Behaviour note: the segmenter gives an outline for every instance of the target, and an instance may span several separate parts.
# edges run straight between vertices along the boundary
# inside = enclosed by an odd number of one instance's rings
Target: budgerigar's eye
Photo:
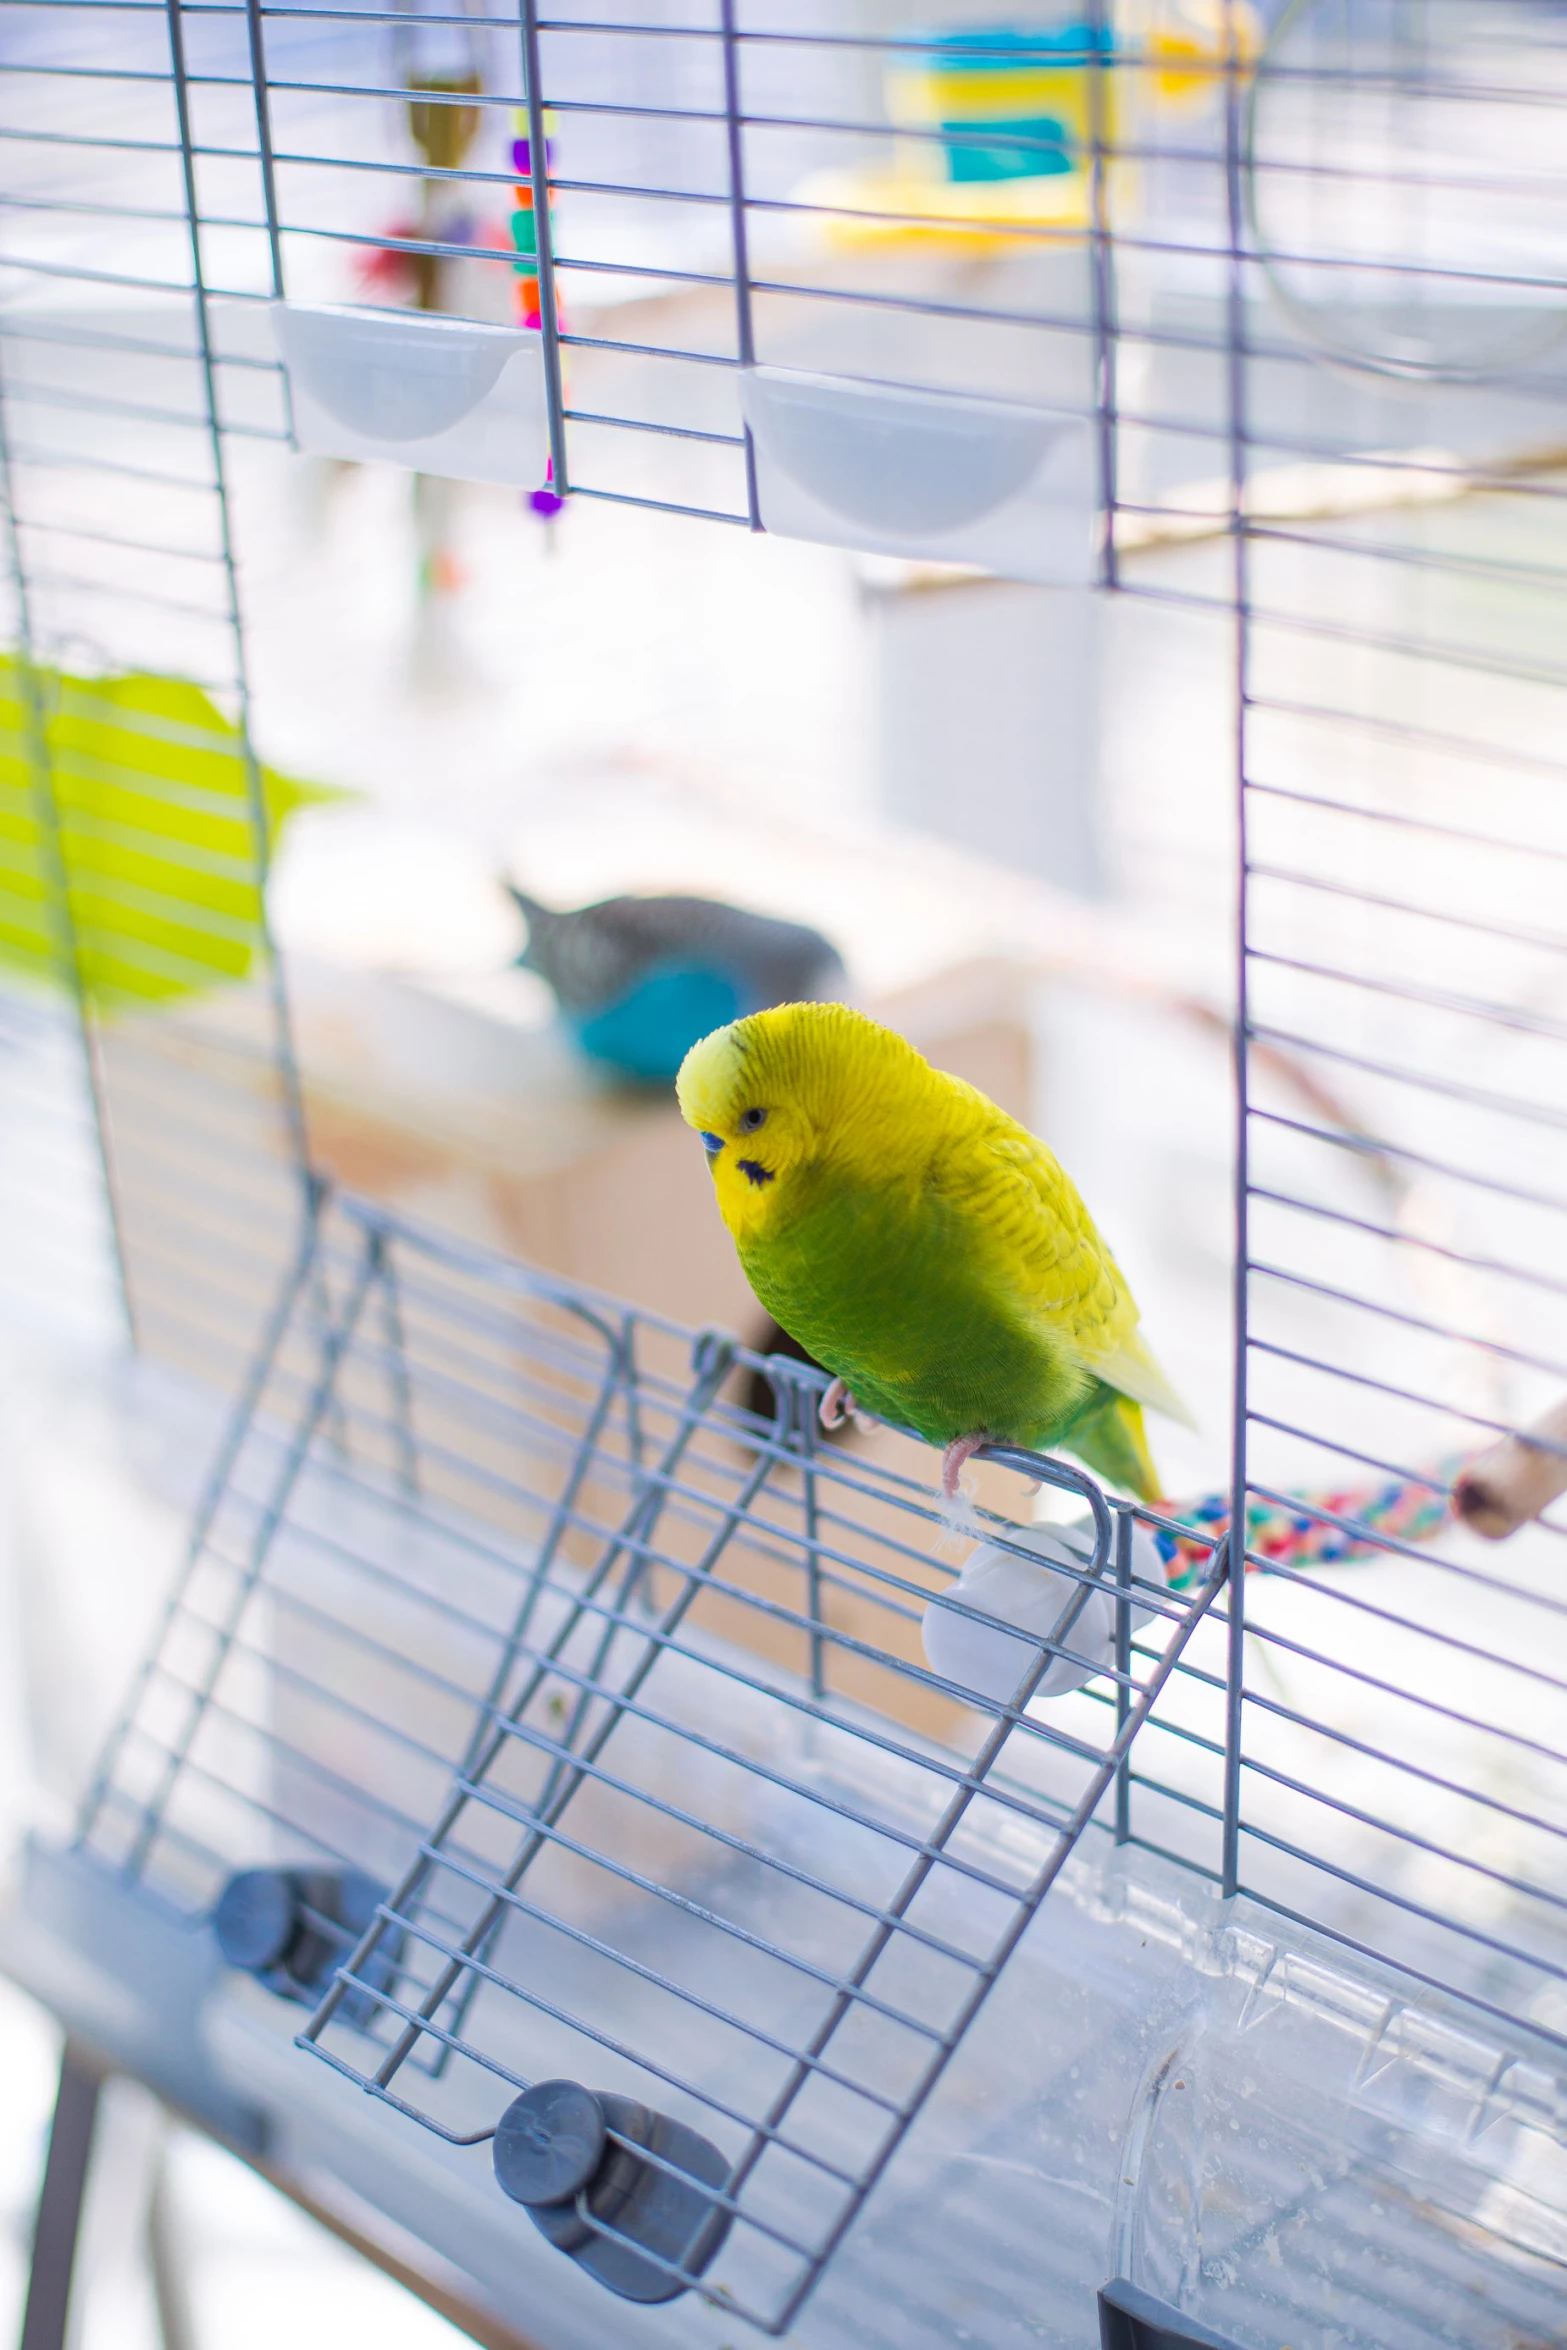
[[[753,1133],[762,1127],[768,1114],[765,1109],[752,1107],[743,1112],[738,1121],[739,1130],[744,1133]]]

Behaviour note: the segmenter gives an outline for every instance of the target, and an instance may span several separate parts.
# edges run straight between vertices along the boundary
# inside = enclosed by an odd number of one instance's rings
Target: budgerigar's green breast
[[[955,1203],[923,1185],[861,1186],[814,1169],[803,1179],[793,1212],[739,1249],[744,1269],[760,1301],[782,1326],[848,1387],[861,1407],[943,1446],[978,1429],[1020,1444],[1044,1445],[1069,1419],[1091,1380],[1001,1276],[984,1233]]]

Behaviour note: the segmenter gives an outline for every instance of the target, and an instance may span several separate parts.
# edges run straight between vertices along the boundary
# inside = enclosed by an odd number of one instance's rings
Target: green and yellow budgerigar
[[[1144,1404],[1186,1421],[1188,1415],[1140,1334],[1137,1304],[1073,1184],[1048,1148],[972,1086],[932,1068],[903,1038],[841,1004],[802,1003],[757,1013],[716,1031],[691,1048],[676,1079],[681,1112],[706,1147],[720,1208],[755,1294],[780,1325],[836,1376],[822,1416],[846,1399],[945,1448],[943,1491],[952,1498],[963,1462],[986,1441],[1069,1451],[1107,1480],[1152,1503],[1161,1491],[1142,1427]]]

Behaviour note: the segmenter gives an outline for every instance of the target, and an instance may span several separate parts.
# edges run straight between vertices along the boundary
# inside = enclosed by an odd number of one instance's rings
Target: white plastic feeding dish
[[[276,339],[289,376],[296,445],[314,453],[388,462],[431,474],[531,487],[543,480],[549,453],[541,348],[537,333],[427,315],[281,303],[272,306]]]
[[[776,533],[887,554],[968,563],[1008,576],[1044,584],[1086,584],[1094,577],[1097,496],[1092,432],[1086,418],[1049,410],[761,366],[742,377],[743,408],[754,442],[761,520]]]
[[[922,1623],[923,1647],[933,1672],[1000,1705],[1008,1703],[1037,1659],[1041,1642],[1060,1648],[1033,1689],[1035,1698],[1050,1698],[1076,1689],[1115,1666],[1117,1600],[1113,1584],[1093,1588],[1067,1630],[1059,1630],[1093,1560],[1094,1546],[1091,1526],[1011,1528],[1008,1547],[979,1544],[950,1588],[927,1606]],[[1132,1574],[1152,1583],[1162,1579],[1163,1571],[1151,1534],[1140,1524],[1134,1528]],[[1152,1610],[1135,1602],[1128,1611],[1134,1632],[1152,1620]]]

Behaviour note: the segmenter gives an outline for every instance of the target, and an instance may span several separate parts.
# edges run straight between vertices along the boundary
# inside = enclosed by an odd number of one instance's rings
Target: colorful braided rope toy
[[[1301,1491],[1276,1500],[1254,1499],[1247,1516],[1248,1569],[1298,1570],[1319,1565],[1351,1563],[1373,1557],[1387,1542],[1414,1544],[1429,1540],[1452,1520],[1451,1490],[1465,1456],[1454,1456],[1435,1465],[1430,1472],[1338,1489]],[[1198,1579],[1215,1544],[1229,1529],[1231,1502],[1229,1494],[1211,1494],[1193,1503],[1171,1504],[1171,1512],[1202,1538],[1192,1542],[1165,1528],[1152,1529],[1155,1545],[1166,1566],[1171,1590],[1182,1590]]]

